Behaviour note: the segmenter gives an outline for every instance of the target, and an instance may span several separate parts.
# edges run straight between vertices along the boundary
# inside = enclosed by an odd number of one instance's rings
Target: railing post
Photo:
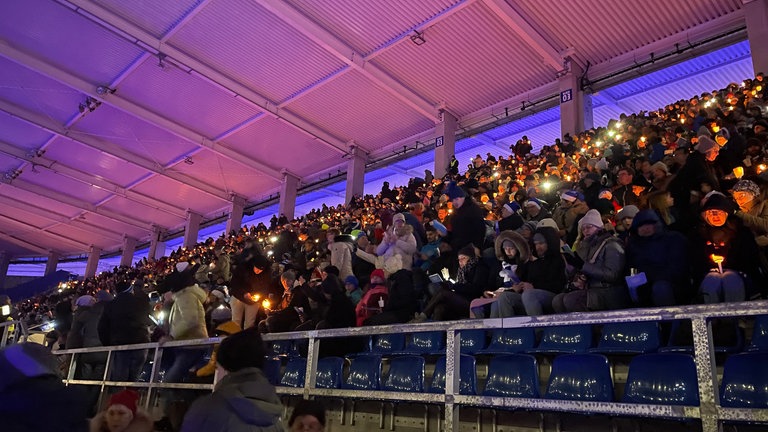
[[[460,394],[460,350],[459,333],[452,329],[448,329],[446,335],[446,352],[445,387],[446,391],[445,402],[445,431],[459,431],[459,413],[460,407],[454,403],[455,395]]]
[[[718,428],[717,405],[719,405],[719,398],[717,390],[717,379],[713,340],[711,328],[711,322],[705,317],[696,317],[692,319],[692,328],[695,359],[699,389],[700,405],[700,414],[703,432],[717,432]]]

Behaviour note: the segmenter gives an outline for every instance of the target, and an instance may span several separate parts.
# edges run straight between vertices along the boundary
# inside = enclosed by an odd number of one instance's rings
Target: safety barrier
[[[0,322],[0,332],[3,334],[0,337],[0,349],[19,340],[26,340],[28,336],[28,332],[24,322],[17,320],[6,321]]]
[[[734,317],[741,318],[768,314],[768,301],[753,302],[626,310],[603,312],[455,321],[310,331],[263,335],[265,341],[306,340],[308,345],[304,387],[294,388],[277,386],[277,394],[299,396],[306,398],[318,397],[357,401],[372,400],[390,403],[408,402],[439,405],[444,408],[443,424],[438,430],[459,431],[459,414],[461,407],[476,407],[504,410],[519,409],[542,412],[562,412],[609,415],[619,417],[644,417],[686,420],[700,420],[703,432],[716,432],[723,421],[768,423],[768,409],[727,408],[720,405],[718,379],[711,323],[713,319]],[[647,404],[482,396],[460,394],[459,370],[460,350],[460,332],[467,330],[484,330],[526,328],[540,328],[569,325],[672,321],[689,320],[692,326],[693,348],[700,404],[696,406],[663,405]],[[320,347],[323,341],[331,338],[364,337],[385,334],[427,332],[445,332],[445,394],[316,388],[317,368]],[[118,386],[146,388],[148,393],[144,403],[149,406],[150,396],[160,388],[212,390],[214,384],[162,383],[156,381],[163,350],[169,348],[211,345],[220,341],[214,338],[202,340],[169,342],[163,345],[154,343],[134,345],[76,349],[55,352],[60,355],[71,355],[69,375],[64,381],[69,384],[99,385],[103,391],[106,386]],[[133,350],[138,349],[154,350],[152,371],[148,381],[139,383],[107,381],[112,353],[119,350]],[[74,373],[78,355],[101,351],[108,352],[107,366],[102,379],[97,381],[75,380]],[[382,406],[380,425],[384,423]]]

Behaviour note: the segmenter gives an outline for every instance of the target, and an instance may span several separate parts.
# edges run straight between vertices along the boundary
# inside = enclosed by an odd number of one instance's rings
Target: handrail
[[[552,315],[421,323],[292,332],[262,335],[265,341],[308,339],[306,379],[304,389],[277,387],[278,393],[287,395],[316,396],[445,404],[444,430],[458,430],[458,411],[462,405],[489,407],[521,408],[544,411],[559,411],[686,419],[701,419],[703,432],[716,432],[720,421],[729,420],[768,422],[768,409],[740,409],[724,408],[719,405],[719,394],[710,320],[714,318],[739,317],[768,314],[768,301],[669,307]],[[459,376],[453,372],[458,366],[460,347],[459,335],[462,330],[516,328],[645,321],[667,321],[671,320],[691,320],[693,329],[693,347],[699,385],[700,403],[699,407],[632,404],[613,402],[589,402],[459,395]],[[315,389],[316,370],[320,344],[327,338],[368,336],[382,334],[423,332],[442,331],[446,333],[446,392],[442,394],[419,394],[398,392]],[[155,349],[155,362],[160,360],[164,348],[210,345],[220,342],[218,338],[184,341],[174,341],[163,344],[151,343],[54,351],[58,355],[72,355],[71,369],[78,354],[97,352],[110,352],[122,350]],[[153,372],[148,383],[120,383],[107,381],[108,366],[102,381],[75,380],[71,373],[65,382],[70,384],[111,385],[122,385],[148,388],[150,392],[156,388],[178,388],[213,389],[214,384],[157,383]]]
[[[0,348],[5,347],[9,342],[13,343],[19,340],[26,340],[29,335],[27,328],[24,322],[20,320],[13,320],[9,321],[0,322],[0,332],[3,334],[0,337]],[[20,329],[22,338],[19,338],[19,329]]]

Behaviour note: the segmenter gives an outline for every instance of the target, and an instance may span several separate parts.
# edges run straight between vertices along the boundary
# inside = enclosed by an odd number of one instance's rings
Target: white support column
[[[136,247],[137,240],[134,238],[128,236],[124,236],[123,241],[123,251],[120,264],[122,266],[131,266]]]
[[[152,228],[152,237],[150,242],[150,246],[148,256],[149,259],[159,259],[165,255],[166,244],[164,238],[166,231],[161,226],[154,225]]]
[[[761,72],[768,73],[768,46],[765,42],[768,38],[768,1],[764,0],[743,0],[744,4],[744,14],[752,59],[755,74]]]
[[[47,257],[46,267],[44,275],[47,276],[51,274],[56,272],[59,259],[59,254],[55,252],[50,252]]]
[[[284,169],[282,171],[283,177],[280,189],[279,204],[279,209],[278,211],[279,215],[285,215],[290,220],[294,219],[297,194],[298,191],[299,177]]]
[[[229,216],[227,221],[225,234],[226,233],[227,235],[233,230],[237,231],[241,228],[244,208],[246,202],[245,198],[235,194],[232,194],[231,199],[232,204]]]
[[[574,62],[570,62],[570,70],[563,76],[559,79],[560,97],[560,107],[561,137],[568,133],[572,136],[593,126],[592,101],[592,96],[582,91],[579,79],[584,71]]]
[[[4,251],[0,251],[0,290],[5,289],[5,282],[10,262],[10,256],[8,252]]]
[[[187,213],[187,218],[185,228],[183,246],[187,248],[192,248],[197,243],[197,239],[201,222],[202,222],[202,215],[188,210]]]
[[[358,147],[353,140],[348,143],[350,157],[347,168],[345,204],[349,204],[355,196],[362,196],[364,192],[365,176],[365,171],[367,160],[367,153]]]
[[[86,266],[85,273],[85,278],[90,278],[95,276],[98,268],[98,264],[100,259],[101,249],[95,246],[91,246]]]
[[[436,178],[443,178],[448,171],[448,166],[453,155],[455,155],[455,136],[457,125],[457,118],[452,114],[443,108],[440,112],[440,121],[435,128],[435,132],[434,169],[434,174]]]

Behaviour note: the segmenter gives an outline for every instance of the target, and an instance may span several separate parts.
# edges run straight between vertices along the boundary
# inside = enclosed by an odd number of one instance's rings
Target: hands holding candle
[[[719,273],[723,274],[723,269],[722,264],[724,260],[724,256],[717,255],[713,253],[710,257],[712,261],[716,264],[717,264]]]

